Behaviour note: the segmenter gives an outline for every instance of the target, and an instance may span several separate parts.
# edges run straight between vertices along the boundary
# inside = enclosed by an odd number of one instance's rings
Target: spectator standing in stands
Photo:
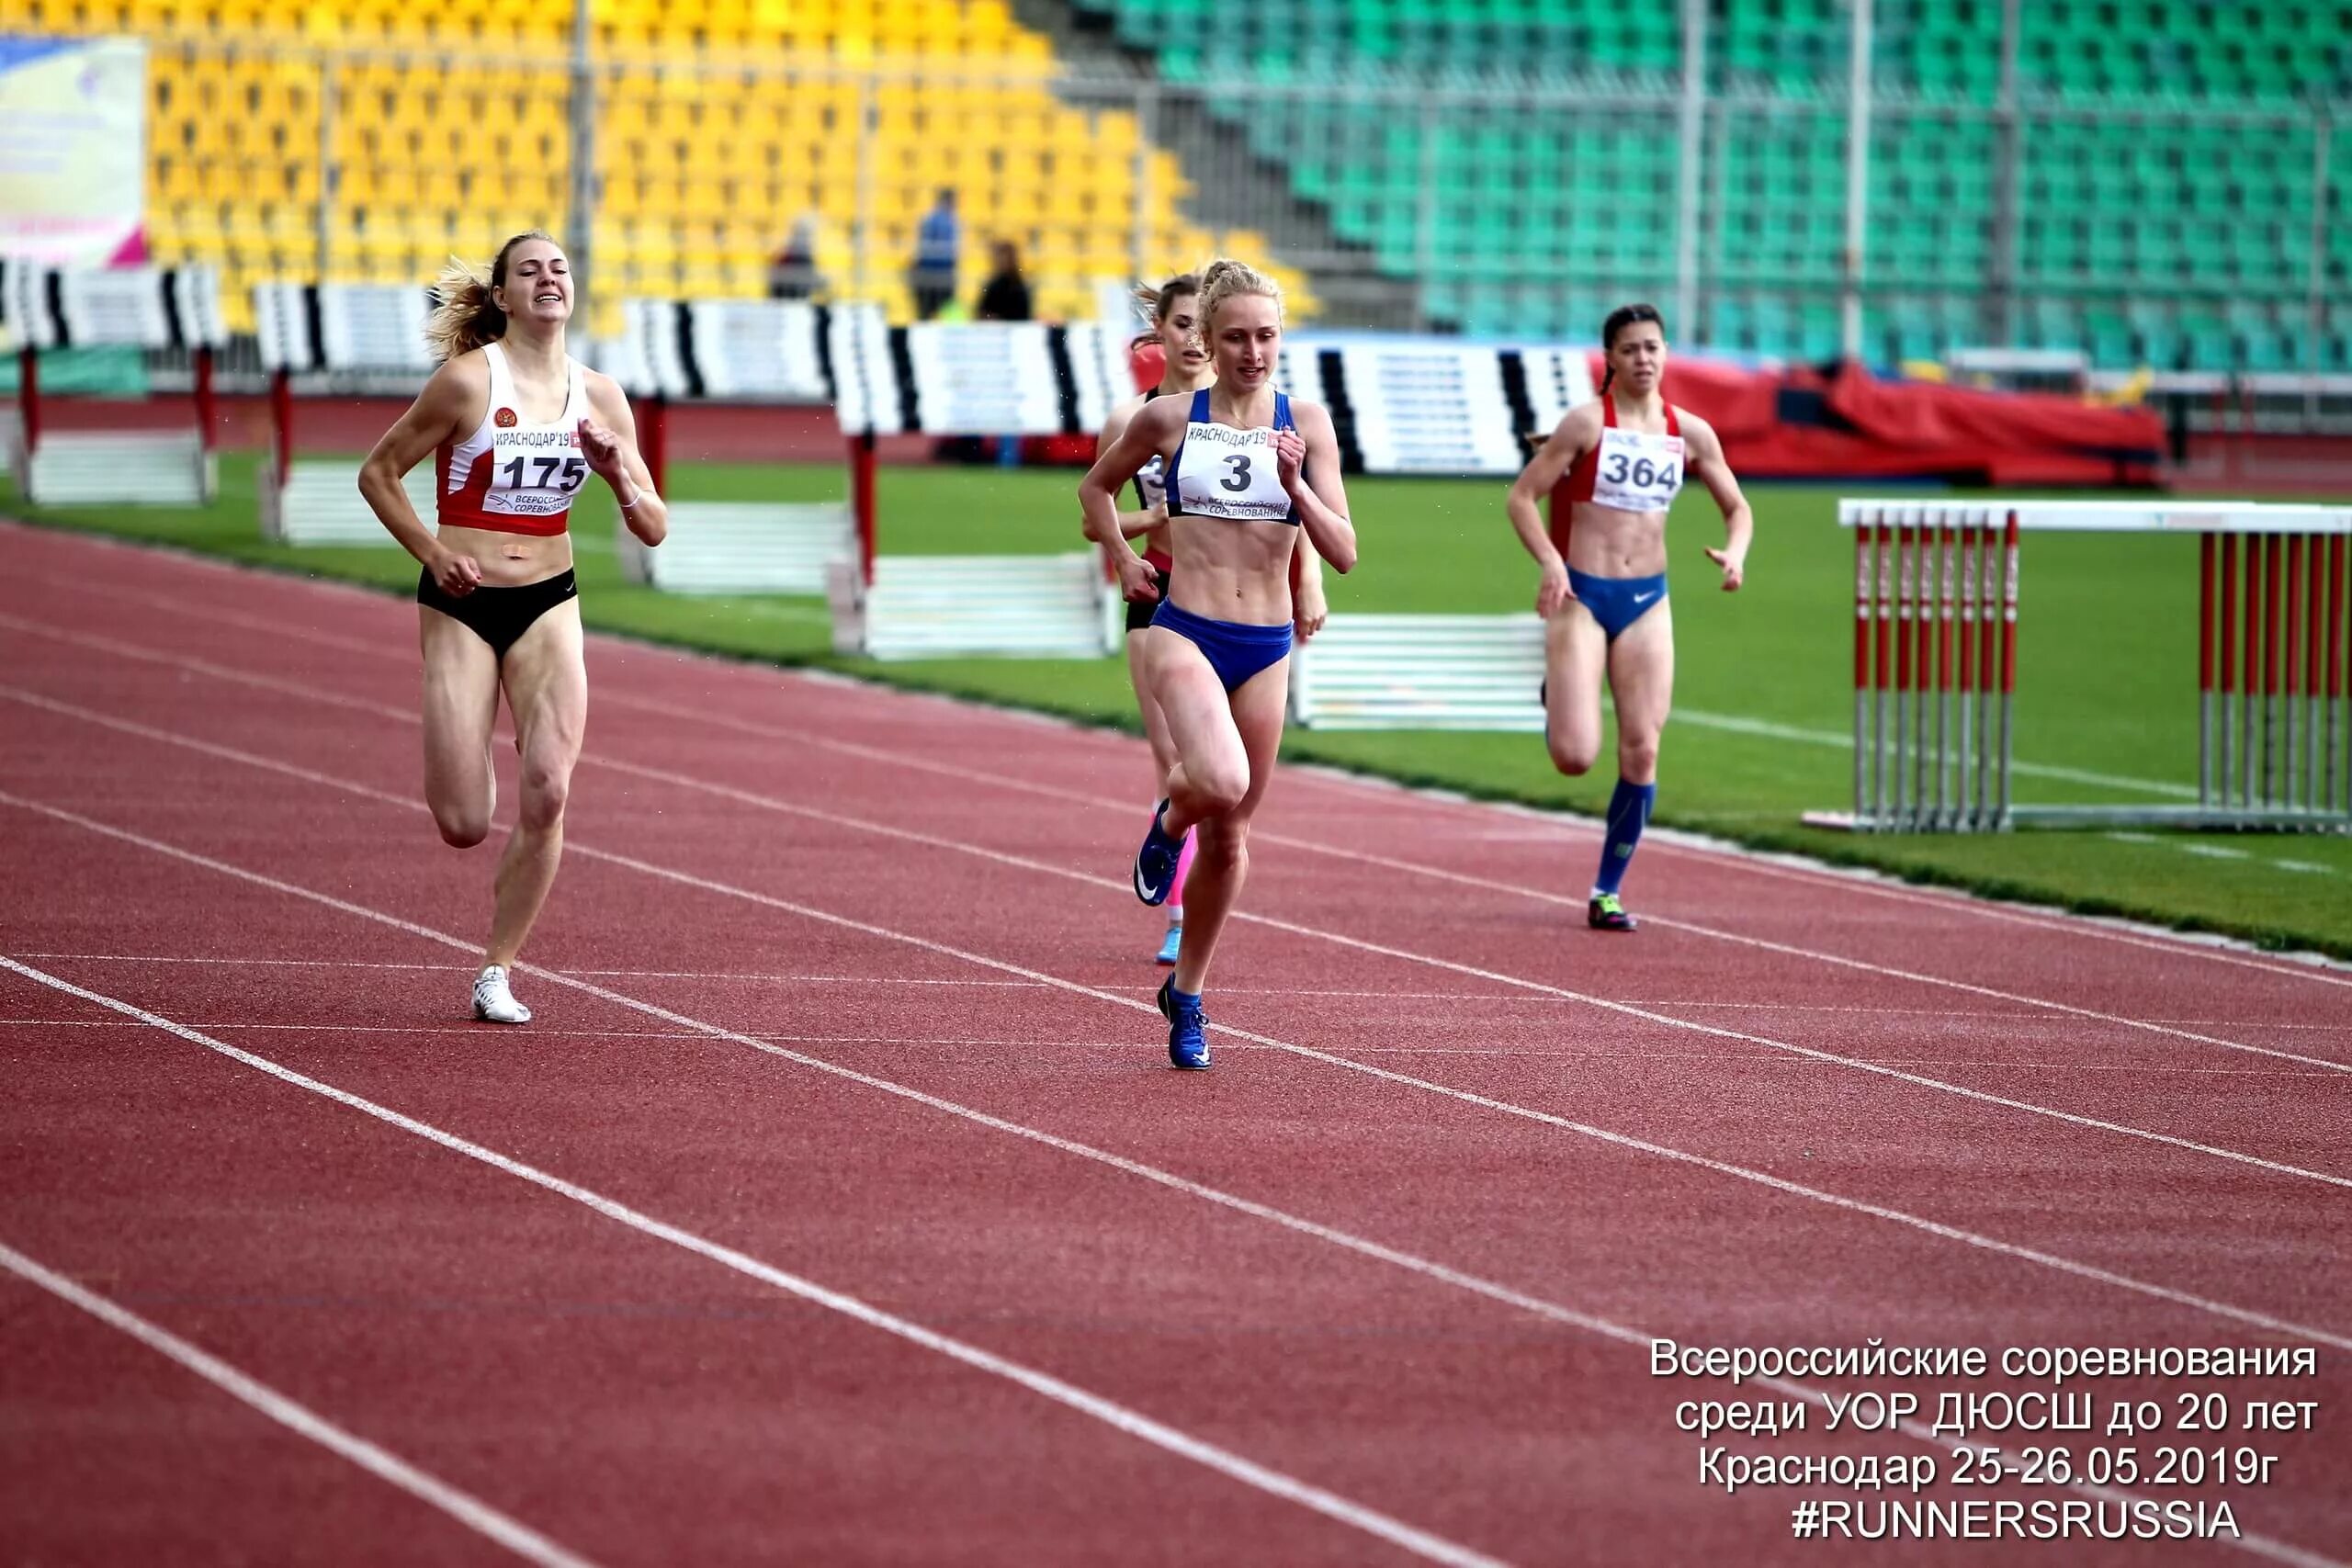
[[[956,206],[956,192],[950,187],[940,188],[933,207],[924,217],[919,230],[917,252],[910,282],[919,318],[928,321],[955,293],[956,265],[960,249],[960,223]]]
[[[992,246],[992,273],[984,285],[974,313],[979,321],[1026,321],[1033,318],[1031,291],[1021,270],[1017,249],[1010,241],[999,240]]]
[[[772,299],[805,299],[814,294],[818,281],[815,253],[816,240],[816,219],[806,213],[796,221],[786,244],[775,255],[770,264],[767,293]]]
[[[1031,291],[1021,271],[1017,248],[1009,241],[998,240],[991,245],[992,271],[978,297],[974,314],[978,321],[1026,321],[1032,319]],[[1020,436],[1009,434],[1000,438],[997,453],[1001,468],[1017,467],[1020,460]]]

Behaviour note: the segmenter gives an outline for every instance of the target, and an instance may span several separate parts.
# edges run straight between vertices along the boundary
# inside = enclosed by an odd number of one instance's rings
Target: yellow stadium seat
[[[594,0],[599,43],[647,64],[600,65],[596,157],[603,195],[596,267],[632,290],[761,293],[767,255],[803,217],[816,219],[828,296],[877,300],[899,321],[911,313],[906,276],[917,226],[941,186],[957,190],[966,231],[963,285],[973,285],[1000,235],[1019,243],[1043,310],[1091,314],[1094,280],[1137,271],[1136,201],[1148,205],[1143,272],[1156,276],[1226,249],[1269,263],[1261,236],[1214,235],[1174,216],[1193,187],[1171,152],[1145,144],[1133,113],[1066,105],[1049,87],[1050,40],[1018,25],[1007,0]],[[570,204],[570,7],[534,9],[490,0],[0,0],[0,31],[84,33],[125,30],[150,37],[151,241],[160,259],[225,257],[243,280],[284,267],[336,277],[409,277],[435,269],[448,251],[481,256],[522,227],[560,227]],[[842,67],[920,56],[972,66],[970,78],[860,82]],[[325,204],[331,243],[319,256],[321,114],[329,112],[338,177]],[[403,51],[322,66],[286,44],[362,46],[381,41]],[[853,129],[862,105],[873,110],[877,138],[861,169]],[[1304,279],[1276,268],[1307,315]],[[862,275],[856,223],[869,202]],[[758,73],[806,64],[787,81]]]

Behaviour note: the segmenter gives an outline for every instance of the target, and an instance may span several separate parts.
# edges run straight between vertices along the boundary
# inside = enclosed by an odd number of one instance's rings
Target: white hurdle
[[[1302,727],[1325,729],[1418,729],[1542,732],[1545,720],[1539,695],[1544,652],[1543,622],[1532,613],[1508,615],[1333,614],[1317,636],[1294,651],[1290,686],[1291,718]]]
[[[603,368],[644,399],[639,404],[639,444],[657,486],[669,501],[670,536],[658,549],[646,548],[619,519],[616,526],[616,555],[626,578],[670,592],[693,595],[751,594],[822,595],[828,592],[828,572],[836,563],[858,558],[854,514],[848,502],[712,502],[676,498],[668,491],[668,401],[670,398],[787,403],[820,402],[828,395],[820,344],[824,321],[816,307],[801,301],[749,300],[677,301],[634,299],[624,304],[625,334],[602,347]],[[869,307],[839,307],[836,315],[850,315]]]
[[[666,592],[692,595],[761,593],[818,595],[828,592],[828,572],[837,563],[855,563],[856,547],[854,513],[846,503],[813,504],[803,503],[674,502],[671,505],[672,535],[658,549],[647,549],[623,525],[616,533],[618,559],[626,578]]]
[[[62,269],[15,262],[0,273],[0,324],[20,346],[19,412],[9,430],[7,466],[26,501],[40,505],[202,505],[215,493],[218,471],[211,448],[213,351],[226,340],[220,310],[218,276],[211,268]],[[39,352],[44,348],[107,346],[189,352],[194,374],[194,423],[176,429],[59,431],[47,427],[40,388]]]
[[[885,660],[980,656],[1092,660],[1119,651],[1124,635],[1123,604],[1092,551],[1050,556],[880,556],[874,560],[874,581],[866,585],[855,558],[832,565],[829,586],[836,652]]]

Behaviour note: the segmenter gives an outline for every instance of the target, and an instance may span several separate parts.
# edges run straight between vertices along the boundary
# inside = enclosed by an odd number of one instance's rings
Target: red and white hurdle
[[[10,263],[0,268],[0,322],[19,346],[19,389],[7,466],[25,499],[44,505],[199,505],[210,499],[216,489],[214,353],[227,340],[220,308],[218,275],[211,267],[93,269]],[[40,384],[39,353],[44,349],[119,347],[187,355],[191,371],[190,420],[160,427],[142,416],[125,421],[112,406],[96,427],[58,428]]]
[[[1807,822],[1871,831],[1998,831],[2018,827],[2158,826],[2352,830],[2352,713],[2345,671],[2352,508],[2213,502],[2156,504],[2037,501],[1997,506],[1973,502],[1841,501],[1838,523],[1855,533],[1853,809],[1805,815]],[[2023,535],[2056,531],[2197,533],[2200,540],[2198,775],[2195,805],[2020,805],[2011,795]]]

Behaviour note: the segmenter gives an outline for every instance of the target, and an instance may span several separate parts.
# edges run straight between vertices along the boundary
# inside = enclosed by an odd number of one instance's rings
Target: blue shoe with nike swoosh
[[[1157,997],[1158,1008],[1170,1023],[1169,1052],[1171,1066],[1181,1070],[1208,1070],[1212,1064],[1205,1032],[1207,1021],[1200,997],[1175,992],[1172,975],[1163,981]]]
[[[1170,895],[1182,848],[1182,839],[1166,833],[1161,818],[1170,801],[1163,799],[1156,809],[1146,838],[1136,856],[1133,868],[1133,887],[1139,899],[1148,906],[1160,906]]]

